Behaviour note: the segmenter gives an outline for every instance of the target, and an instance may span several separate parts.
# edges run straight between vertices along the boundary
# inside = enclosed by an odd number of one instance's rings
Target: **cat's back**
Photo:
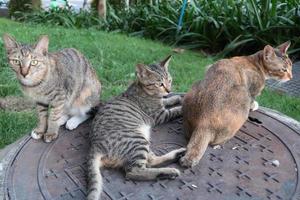
[[[232,57],[234,58],[226,59],[222,59],[213,64],[207,71],[203,80],[194,84],[193,88],[195,89],[193,90],[200,90],[206,93],[208,93],[227,90],[233,87],[244,85],[246,80],[245,79],[245,72],[249,66],[250,64],[246,58],[244,57]]]
[[[105,103],[105,104],[97,113],[93,121],[93,125],[94,129],[100,130],[106,127],[112,127],[116,129],[130,127],[134,126],[138,126],[142,123],[149,124],[151,123],[151,120],[149,116],[144,112],[143,112],[138,104],[125,96],[122,94],[112,99]]]
[[[81,58],[84,58],[84,55],[78,50],[74,48],[65,48],[55,52],[51,53],[57,57],[55,58],[62,62],[66,62],[73,63],[80,61]]]
[[[74,48],[66,48],[56,52],[52,53],[52,57],[55,62],[57,69],[60,73],[65,73],[72,74],[72,72],[76,72],[85,73],[91,69],[90,63],[89,62],[85,56],[78,50]]]
[[[244,69],[247,64],[243,57],[232,57],[234,58],[220,60],[213,64],[207,71],[204,79],[194,84],[192,89],[188,92],[184,100],[183,108],[183,112],[193,112],[189,109],[193,108],[201,112],[212,112],[217,111],[223,107],[230,107],[242,99],[247,95],[245,80],[245,76]],[[198,108],[200,109],[196,109],[195,106]]]

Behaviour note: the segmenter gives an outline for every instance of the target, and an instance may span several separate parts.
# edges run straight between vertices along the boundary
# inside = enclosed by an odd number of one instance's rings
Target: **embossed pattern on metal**
[[[112,169],[102,169],[104,184],[103,200],[208,200],[212,199],[233,200],[237,199],[278,200],[297,199],[300,195],[298,167],[300,163],[300,133],[278,120],[268,115],[262,110],[251,113],[251,118],[245,123],[236,136],[224,145],[222,149],[214,149],[209,147],[199,164],[193,169],[181,169],[177,163],[170,165],[179,168],[182,172],[181,176],[174,180],[162,180],[143,182],[125,180],[123,171]],[[86,191],[86,166],[88,146],[88,132],[91,122],[87,122],[74,131],[68,131],[62,128],[59,139],[49,144],[27,138],[27,142],[21,147],[11,162],[11,166],[6,174],[6,195],[11,199],[21,200],[26,199],[54,199],[58,200],[85,199]],[[173,149],[187,145],[182,128],[182,118],[153,129],[151,148],[158,154],[165,153]]]

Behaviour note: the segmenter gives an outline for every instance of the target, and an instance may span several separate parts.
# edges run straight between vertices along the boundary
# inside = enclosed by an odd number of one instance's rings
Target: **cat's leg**
[[[149,153],[148,157],[148,161],[147,166],[152,167],[154,167],[163,164],[172,162],[176,162],[178,160],[185,154],[186,150],[186,148],[179,148],[181,149],[177,149],[173,150],[170,152],[161,156],[158,156],[156,155],[152,152]]]
[[[258,110],[259,106],[258,102],[254,100],[252,100],[250,107],[251,112],[252,111],[254,111]]]
[[[87,120],[90,116],[86,114],[81,114],[83,115],[77,115],[72,117],[68,120],[66,124],[66,128],[69,130],[72,130],[76,128],[82,123]]]
[[[164,106],[172,106],[177,104],[181,104],[182,102],[183,97],[180,95],[174,95],[170,97],[163,98],[163,102]]]
[[[47,129],[48,110],[48,105],[41,104],[37,103],[36,109],[38,114],[38,125],[31,133],[31,137],[34,139],[38,139],[42,138],[45,133]]]
[[[64,108],[64,102],[62,101],[58,102],[54,105],[50,111],[50,114],[48,120],[48,127],[47,131],[44,136],[44,141],[48,143],[56,139],[58,136],[59,127],[63,124],[64,124],[68,117],[65,113]]]
[[[149,153],[149,145],[139,145],[132,149],[131,148],[130,154],[126,154],[127,160],[123,163],[127,163],[124,167],[126,172],[126,178],[137,180],[153,180],[161,178],[162,179],[166,178],[173,179],[176,177],[180,175],[180,171],[174,168],[155,168],[147,167],[148,163]]]
[[[66,127],[68,130],[72,130],[76,128],[82,123],[91,117],[89,116],[91,115],[87,114],[91,109],[91,107],[89,106],[81,106],[79,107],[74,107],[70,110],[72,110],[71,114],[74,115],[67,121],[66,126]]]
[[[182,106],[177,106],[172,108],[166,109],[165,109],[159,113],[157,115],[155,118],[155,124],[158,125],[172,120],[173,119],[182,115]]]
[[[145,166],[141,167],[134,167],[129,170],[126,171],[126,178],[136,180],[147,180],[166,179],[174,179],[180,175],[180,171],[178,169],[174,168],[148,168]]]

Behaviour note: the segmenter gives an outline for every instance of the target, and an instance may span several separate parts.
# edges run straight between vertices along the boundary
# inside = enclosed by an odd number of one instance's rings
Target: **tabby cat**
[[[103,108],[99,110],[94,119],[90,136],[91,145],[88,164],[88,200],[98,200],[102,190],[102,179],[100,171],[100,167],[121,167],[125,169],[126,177],[130,179],[141,180],[151,180],[159,178],[175,178],[180,174],[179,170],[172,168],[152,168],[166,162],[175,161],[179,156],[185,152],[184,148],[178,149],[161,156],[157,156],[149,149],[151,128],[156,125],[166,122],[181,115],[181,96],[175,95],[168,98],[164,98],[171,90],[171,84],[172,80],[168,70],[168,65],[171,57],[167,57],[166,59],[158,64],[154,64],[148,65],[138,64],[136,68],[137,80],[122,94],[105,104]]]
[[[292,77],[292,63],[287,54],[287,50],[291,42],[286,42],[276,48],[266,45],[264,49],[252,55],[248,56],[235,57],[228,59],[222,59],[211,66],[208,70],[203,80],[194,84],[192,88],[184,98],[182,107],[184,128],[187,136],[190,140],[187,148],[187,152],[185,156],[181,158],[180,162],[182,166],[188,167],[192,167],[197,164],[203,155],[208,145],[220,145],[224,143],[228,140],[233,137],[247,119],[250,109],[254,110],[258,108],[258,105],[254,98],[260,94],[264,87],[266,79],[271,78],[277,79],[283,81],[289,81]]]
[[[64,49],[58,52],[52,53],[48,53],[48,46],[49,40],[47,36],[42,36],[36,45],[30,45],[18,43],[14,38],[7,34],[4,34],[3,39],[6,50],[9,63],[11,67],[14,71],[21,85],[24,94],[32,98],[36,104],[39,119],[38,126],[31,133],[32,138],[37,139],[43,137],[45,142],[50,142],[58,137],[58,132],[60,125],[66,124],[66,128],[70,130],[75,129],[81,123],[86,120],[89,116],[88,112],[98,104],[101,86],[94,71],[85,57],[80,52],[75,49]],[[47,111],[50,107],[50,112]]]

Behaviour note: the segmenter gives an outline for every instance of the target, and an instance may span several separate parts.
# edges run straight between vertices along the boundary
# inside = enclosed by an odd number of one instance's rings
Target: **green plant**
[[[10,16],[13,16],[15,12],[29,12],[33,10],[34,9],[39,9],[41,5],[41,1],[39,0],[10,0],[8,5],[9,13]]]
[[[295,55],[300,51],[300,10],[300,6],[297,0],[225,0],[191,0],[186,9],[182,28],[179,30],[177,26],[180,10],[182,5],[182,1],[165,0],[158,4],[152,5],[145,3],[137,2],[131,6],[128,10],[121,9],[117,6],[112,5],[108,5],[108,14],[105,22],[98,18],[94,11],[90,12],[82,12],[76,13],[70,8],[66,10],[58,10],[57,12],[41,11],[24,14],[17,19],[32,23],[42,23],[59,25],[67,27],[80,28],[88,28],[92,27],[101,30],[124,32],[130,35],[149,38],[162,41],[168,44],[191,49],[202,49],[209,53],[217,54],[221,57],[237,54],[249,54],[258,50],[267,44],[277,45],[288,40],[292,40],[291,53]]]

